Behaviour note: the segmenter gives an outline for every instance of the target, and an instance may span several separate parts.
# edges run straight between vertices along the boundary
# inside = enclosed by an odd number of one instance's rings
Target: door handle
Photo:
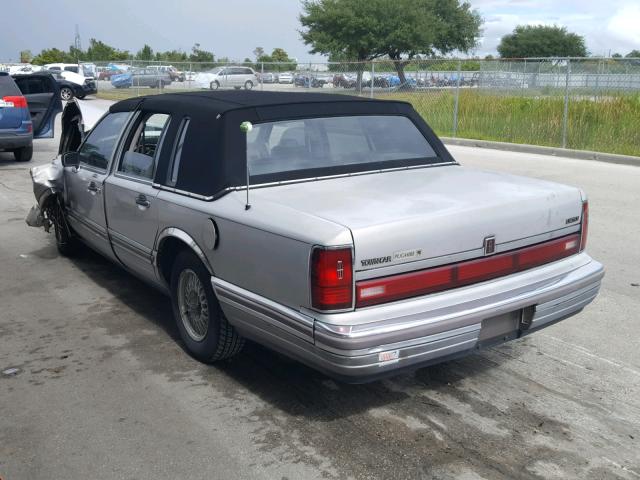
[[[146,209],[150,207],[151,203],[144,194],[141,194],[136,197],[135,203],[142,209]]]
[[[87,187],[87,191],[93,195],[95,195],[101,191],[101,189],[94,181],[90,181]]]

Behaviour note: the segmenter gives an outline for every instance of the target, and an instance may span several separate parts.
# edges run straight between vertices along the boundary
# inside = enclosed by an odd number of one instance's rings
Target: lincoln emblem
[[[495,253],[495,237],[493,236],[489,236],[484,239],[484,255],[490,255],[494,253]]]

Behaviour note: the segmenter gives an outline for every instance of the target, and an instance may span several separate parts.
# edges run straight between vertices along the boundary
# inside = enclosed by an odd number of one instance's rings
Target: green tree
[[[85,55],[84,56],[87,61],[120,61],[130,59],[130,53],[127,51],[122,51],[103,42],[94,38],[91,38]]]
[[[300,21],[303,28],[300,33],[304,42],[312,47],[310,53],[341,54],[346,58],[362,62],[382,57],[388,57],[393,63],[402,84],[406,83],[404,68],[408,62],[420,54],[428,55],[445,54],[456,50],[466,52],[476,45],[482,21],[478,13],[471,9],[469,2],[456,0],[376,0],[303,0]],[[362,74],[358,71],[359,83]]]
[[[211,52],[201,49],[199,43],[195,43],[192,48],[192,52],[189,56],[189,61],[194,62],[206,62],[213,63],[215,59],[214,54]]]
[[[265,55],[265,52],[263,48],[261,47],[256,47],[253,51],[254,58],[255,58],[257,62],[261,57]]]
[[[296,61],[290,58],[288,54],[284,49],[280,48],[273,48],[271,55],[268,56],[269,60],[262,60],[265,61],[269,61],[277,63],[279,65],[274,65],[272,69],[279,71],[286,71],[295,70],[297,66]]]
[[[20,59],[20,63],[30,63],[33,59],[33,55],[31,51],[29,50],[23,50],[19,52]]]
[[[76,61],[76,59],[70,56],[69,53],[64,51],[57,48],[51,48],[49,49],[44,49],[37,55],[33,58],[32,63],[38,65],[42,65],[52,63],[72,63]]]
[[[175,63],[186,62],[188,61],[188,57],[187,53],[179,50],[169,50],[171,51],[159,52],[155,52],[155,60],[170,63]]]
[[[153,55],[153,50],[149,45],[145,44],[142,49],[137,52],[135,58],[138,60],[148,61],[153,60],[154,56]]]
[[[584,38],[574,33],[568,32],[565,27],[537,25],[522,25],[516,27],[511,34],[503,36],[497,49],[501,57],[508,58],[551,57],[586,57],[588,53],[586,47]]]
[[[634,49],[625,56],[627,58],[640,58],[640,50]]]
[[[623,56],[619,53],[615,53],[611,55],[611,58],[622,58]]]

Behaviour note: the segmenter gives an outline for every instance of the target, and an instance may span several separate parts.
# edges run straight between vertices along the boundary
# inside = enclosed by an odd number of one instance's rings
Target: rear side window
[[[15,82],[24,95],[29,95],[47,93],[51,93],[51,90],[48,79],[40,77],[25,77],[21,78],[16,78]]]
[[[79,70],[77,66],[66,66],[68,67],[64,67],[65,72],[66,71],[70,71],[78,74]]]
[[[6,96],[17,96],[21,95],[21,91],[16,84],[11,76],[7,74],[0,73],[0,98]]]
[[[101,120],[93,129],[79,150],[80,160],[82,164],[105,171],[112,156],[123,128],[130,113],[128,112],[116,112],[108,115]]]
[[[170,116],[163,113],[157,113],[149,115],[138,125],[133,134],[122,158],[118,171],[125,174],[147,180],[153,179],[158,156],[160,151],[164,132],[170,120]]]

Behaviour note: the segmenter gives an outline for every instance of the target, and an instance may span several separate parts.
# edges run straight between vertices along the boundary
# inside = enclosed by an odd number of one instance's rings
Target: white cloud
[[[617,52],[624,54],[635,48],[640,50],[640,6],[637,1],[623,0],[610,0],[606,2],[599,0],[565,0],[561,2],[554,0],[471,0],[472,5],[480,12],[484,19],[483,35],[476,53],[479,55],[494,54],[502,36],[511,32],[518,25],[533,25],[540,24],[565,26],[569,30],[585,37],[588,50],[594,55],[606,55]]]
[[[627,46],[630,50],[634,48],[640,49],[640,5],[636,4],[630,4],[623,7],[611,17],[607,25],[608,32],[615,38],[619,39],[620,42]]]

